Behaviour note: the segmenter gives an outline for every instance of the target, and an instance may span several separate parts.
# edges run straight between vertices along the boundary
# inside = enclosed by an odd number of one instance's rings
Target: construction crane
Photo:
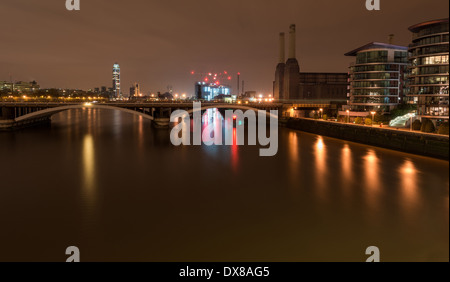
[[[189,73],[194,77],[195,77],[197,83],[198,82],[213,83],[219,85],[223,84],[224,85],[231,83],[232,79],[232,75],[225,71],[219,73],[211,72],[197,72],[193,70]]]

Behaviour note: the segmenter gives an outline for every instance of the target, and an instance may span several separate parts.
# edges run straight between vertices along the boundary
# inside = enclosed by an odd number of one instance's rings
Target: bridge
[[[52,115],[68,110],[92,108],[93,109],[116,110],[135,115],[141,116],[146,119],[151,120],[156,127],[168,127],[171,113],[177,110],[184,110],[192,113],[193,107],[193,102],[117,102],[95,103],[73,102],[75,103],[59,102],[0,102],[0,129],[9,129],[19,127],[31,126],[45,122],[50,122]],[[284,104],[276,103],[252,103],[244,104],[212,102],[202,103],[201,111],[204,111],[211,108],[241,110],[264,110],[269,113],[272,110],[277,110],[281,113]]]

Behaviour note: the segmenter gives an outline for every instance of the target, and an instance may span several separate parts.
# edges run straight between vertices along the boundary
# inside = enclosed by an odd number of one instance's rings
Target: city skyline
[[[241,71],[247,89],[265,93],[272,93],[273,70],[278,60],[278,34],[292,23],[297,23],[297,54],[301,72],[346,72],[351,59],[344,57],[345,52],[363,44],[374,41],[386,42],[389,34],[395,34],[394,44],[407,46],[412,39],[408,27],[419,22],[447,17],[448,2],[436,1],[399,1],[395,3],[383,2],[381,11],[370,12],[365,9],[363,1],[356,3],[352,1],[326,1],[327,6],[322,3],[301,3],[290,1],[258,4],[254,1],[240,2],[240,10],[236,5],[203,1],[173,5],[151,1],[134,0],[125,4],[114,1],[98,1],[84,2],[81,12],[69,12],[53,1],[41,1],[37,3],[26,3],[22,1],[7,1],[1,5],[0,16],[6,20],[14,21],[13,28],[0,31],[4,44],[3,52],[0,56],[0,78],[21,81],[37,80],[42,87],[89,89],[110,83],[110,66],[117,61],[122,67],[122,83],[126,88],[136,81],[140,82],[145,93],[163,91],[172,84],[175,92],[194,94],[194,79],[189,72],[193,70],[202,72],[226,70],[233,74]],[[123,10],[133,4],[133,19],[127,14],[116,17]],[[337,15],[333,11],[339,7],[343,11]],[[174,16],[168,19],[161,16],[168,13]],[[128,44],[133,40],[141,41],[141,44]],[[236,76],[231,84],[236,89]],[[384,28],[377,27],[382,20]],[[196,13],[203,14],[198,19]],[[53,25],[58,20],[58,26]]]

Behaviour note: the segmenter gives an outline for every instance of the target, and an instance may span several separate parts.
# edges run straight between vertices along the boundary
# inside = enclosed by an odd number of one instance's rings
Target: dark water
[[[82,261],[366,261],[365,249],[369,246],[379,246],[383,261],[449,261],[449,162],[387,150],[280,128],[279,153],[273,158],[259,158],[259,148],[251,146],[175,147],[169,143],[169,130],[157,130],[141,118],[114,111],[100,111],[91,109],[67,112],[54,116],[51,127],[30,129],[14,132],[0,132],[0,261],[66,261],[65,248],[74,245],[80,248]]]

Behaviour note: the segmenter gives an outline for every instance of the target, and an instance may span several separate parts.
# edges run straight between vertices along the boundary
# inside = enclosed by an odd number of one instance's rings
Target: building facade
[[[347,99],[348,81],[348,73],[302,73],[301,71],[299,79],[299,99],[312,100],[323,100],[344,101]]]
[[[214,99],[219,95],[223,96],[227,96],[231,95],[231,87],[226,85],[216,84],[218,83],[197,82],[195,86],[195,93],[197,99],[210,101]]]
[[[347,56],[351,56],[356,57],[356,62],[352,63],[349,70],[349,105],[352,111],[361,112],[377,111],[388,112],[396,107],[403,102],[405,83],[405,78],[408,62],[408,48],[404,46],[400,46],[376,42],[372,42],[345,54]]]
[[[133,83],[135,84],[131,87],[130,88],[130,93],[129,97],[131,98],[132,97],[141,97],[142,95],[139,84],[137,83]]]
[[[40,86],[38,85],[36,81],[28,82],[24,82],[20,81],[13,83],[4,81],[0,81],[0,91],[5,91],[9,93],[18,94],[33,94],[37,93],[40,89]]]
[[[417,104],[418,116],[421,118],[428,118],[438,122],[444,121],[449,119],[449,23],[448,18],[446,19],[429,21],[411,26],[409,29],[412,33],[412,42],[409,46],[410,57],[409,58],[410,63],[409,72],[407,83],[407,94],[408,102]]]
[[[120,72],[120,68],[119,64],[115,63],[113,66],[113,70],[112,81],[113,85],[112,89],[114,93],[114,97],[112,98],[120,99],[122,98],[121,91]]]

